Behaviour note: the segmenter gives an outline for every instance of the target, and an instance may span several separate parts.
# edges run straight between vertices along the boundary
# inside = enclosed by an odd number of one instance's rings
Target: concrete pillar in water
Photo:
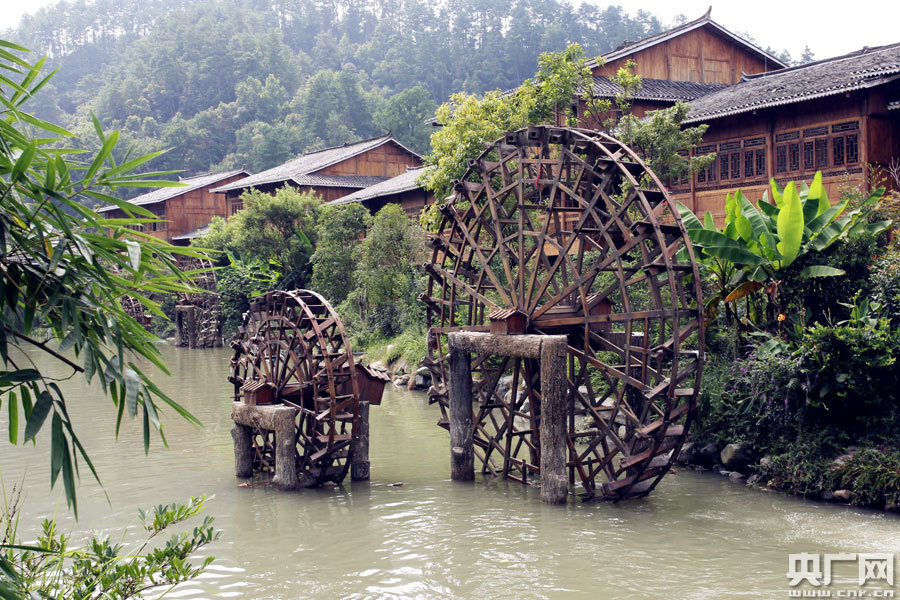
[[[352,481],[368,480],[370,476],[369,447],[369,402],[362,400],[359,404],[359,419],[357,429],[357,438],[351,442],[350,452],[351,470],[351,477]]]
[[[451,340],[449,359],[450,366],[449,397],[449,418],[451,454],[451,479],[455,481],[468,481],[474,479],[474,459],[471,361],[469,352],[455,346]]]
[[[567,345],[565,338],[560,336],[548,336],[541,342],[540,359],[541,404],[540,439],[540,464],[541,502],[549,504],[558,504],[565,503],[568,495],[568,482],[566,470],[567,439],[566,372],[565,364]]]
[[[252,428],[239,424],[235,423],[231,432],[234,442],[235,466],[235,476],[241,478],[248,478],[252,476],[252,457],[253,453],[252,438]]]
[[[240,426],[250,430],[254,428],[270,430],[275,432],[275,472],[273,483],[278,487],[284,489],[295,489],[299,483],[295,439],[296,429],[295,420],[298,410],[285,406],[258,406],[235,402],[232,411],[232,418],[235,424],[235,432]],[[252,453],[252,445],[249,438],[244,432],[239,435],[234,434],[236,463],[236,472],[245,466],[237,463],[239,452],[243,460],[247,453],[244,445],[249,443]]]

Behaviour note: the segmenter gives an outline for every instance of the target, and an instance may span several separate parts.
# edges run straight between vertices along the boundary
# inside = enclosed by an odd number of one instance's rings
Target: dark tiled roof
[[[705,27],[711,29],[717,34],[728,39],[737,44],[744,47],[747,51],[756,55],[768,63],[780,68],[787,66],[777,58],[745,39],[730,31],[710,18],[710,10],[698,19],[683,24],[671,29],[634,42],[627,41],[614,50],[603,55],[606,62],[610,62],[663,42],[698,28]],[[593,68],[597,66],[596,62],[591,61],[590,66]]]
[[[389,135],[305,154],[279,166],[258,173],[238,182],[216,188],[214,191],[225,191],[281,182],[293,181],[302,186],[298,179],[322,169],[383,145],[392,142],[403,148],[403,146]],[[405,149],[412,154],[418,156],[415,152]]]
[[[404,173],[400,175],[345,196],[332,202],[331,204],[346,204],[356,202],[363,202],[377,197],[381,197],[421,188],[423,187],[416,183],[417,178],[423,173],[424,168],[421,167],[417,168],[410,168]]]
[[[874,48],[867,48],[845,55],[759,75],[745,75],[743,80],[737,84],[699,98],[691,103],[689,115],[684,123],[692,123],[744,113],[763,108],[778,106],[844,93],[881,84],[887,78],[900,74],[900,43]]]
[[[180,180],[184,185],[180,187],[170,187],[160,188],[151,192],[143,194],[129,200],[130,203],[140,206],[158,203],[203,187],[209,186],[228,178],[242,173],[247,174],[242,168],[234,171],[205,175]],[[115,206],[105,206],[96,210],[98,212],[105,212],[118,208]]]
[[[189,232],[179,235],[171,237],[173,241],[190,240],[204,236],[208,233],[210,226],[209,224],[206,225]]]
[[[673,102],[678,100],[685,101],[690,101],[715,91],[728,87],[726,84],[716,84],[674,81],[641,77],[641,89],[635,95],[636,100]],[[593,76],[593,92],[594,96],[603,98],[608,97],[613,97],[622,92],[622,88],[603,76]]]
[[[302,186],[332,187],[353,188],[365,188],[379,183],[389,179],[385,176],[337,175],[328,175],[312,174],[310,175],[303,175],[291,178],[293,181]]]

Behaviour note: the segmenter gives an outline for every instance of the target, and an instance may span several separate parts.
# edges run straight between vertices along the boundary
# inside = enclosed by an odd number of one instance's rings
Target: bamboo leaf
[[[31,165],[37,150],[37,145],[35,141],[32,141],[22,152],[16,161],[10,175],[10,181],[13,183],[17,182],[25,173]]]
[[[133,418],[137,415],[138,403],[138,393],[140,385],[137,374],[133,369],[125,369],[125,395],[129,416]]]
[[[17,396],[15,392],[11,392],[8,397],[8,430],[9,442],[13,445],[17,445],[18,435],[18,409]]]
[[[24,441],[29,441],[33,439],[41,428],[49,413],[53,403],[52,397],[48,391],[42,391],[39,395],[27,419],[25,430]]]
[[[126,244],[129,257],[132,267],[135,271],[139,271],[141,263],[141,246],[137,242],[127,239]]]
[[[62,420],[58,413],[54,412],[52,423],[51,452],[51,490],[56,481],[63,463],[63,454],[68,452],[68,448],[62,427]]]

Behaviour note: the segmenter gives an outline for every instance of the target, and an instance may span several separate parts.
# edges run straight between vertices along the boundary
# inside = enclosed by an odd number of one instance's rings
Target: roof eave
[[[754,111],[803,102],[860,90],[881,85],[900,78],[900,73],[884,78],[872,79],[851,87],[841,87],[809,95],[798,97],[787,98],[747,107],[740,107],[712,114],[686,118],[682,124],[689,125],[727,117]]]

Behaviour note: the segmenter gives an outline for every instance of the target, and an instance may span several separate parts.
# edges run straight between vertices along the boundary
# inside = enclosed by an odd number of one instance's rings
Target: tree
[[[372,220],[368,211],[360,202],[344,205],[326,205],[322,207],[317,226],[317,244],[315,252],[311,258],[313,268],[312,287],[321,293],[335,305],[343,301],[354,287],[353,279],[355,264],[354,258],[356,247]]]
[[[358,284],[358,295],[356,299],[361,309],[361,315],[384,336],[395,335],[404,329],[421,323],[421,305],[416,298],[422,290],[422,278],[419,272],[419,265],[423,262],[424,238],[422,230],[408,218],[398,204],[388,204],[376,214],[364,240],[357,246],[355,279]]]
[[[422,86],[415,86],[392,96],[385,102],[383,107],[374,113],[375,122],[381,130],[392,133],[399,141],[417,152],[423,153],[428,150],[432,127],[425,122],[433,116],[436,106],[427,91]]]
[[[168,374],[152,336],[122,309],[121,301],[126,295],[136,299],[154,314],[162,315],[158,305],[148,297],[152,293],[172,294],[193,289],[174,264],[176,254],[198,255],[194,250],[176,248],[128,227],[156,221],[151,212],[112,197],[106,190],[117,187],[154,187],[179,184],[155,179],[164,172],[133,173],[160,153],[130,158],[119,165],[112,159],[119,132],[106,135],[94,119],[101,150],[85,159],[60,145],[73,134],[60,127],[33,117],[24,106],[50,79],[41,75],[44,58],[32,64],[19,56],[28,50],[0,40],[0,67],[19,78],[0,87],[0,322],[0,363],[0,401],[6,401],[9,415],[9,440],[12,444],[33,439],[49,420],[51,432],[51,486],[62,476],[67,502],[77,511],[75,483],[80,458],[99,481],[99,477],[72,426],[64,393],[56,379],[40,371],[29,358],[28,349],[46,354],[110,396],[117,413],[116,433],[126,412],[132,419],[142,413],[144,450],[149,448],[151,427],[163,435],[159,416],[161,402],[195,424],[197,420],[158,388],[137,364],[143,360]],[[107,219],[81,204],[88,199],[118,206],[135,218]],[[18,417],[24,417],[24,434]]]
[[[213,227],[208,235],[197,241],[200,246],[222,251],[227,251],[246,263],[258,262],[269,266],[280,274],[278,285],[283,288],[306,287],[311,273],[310,259],[316,240],[316,226],[322,201],[319,196],[311,192],[300,193],[296,188],[286,185],[277,190],[273,195],[253,189],[243,193],[241,197],[244,207],[222,225],[220,221]]]

